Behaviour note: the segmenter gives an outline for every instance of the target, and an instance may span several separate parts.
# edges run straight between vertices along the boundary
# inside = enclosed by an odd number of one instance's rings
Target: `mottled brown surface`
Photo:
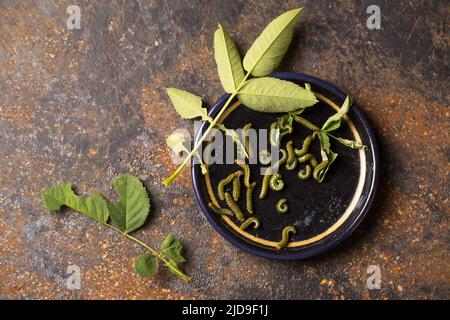
[[[82,1],[82,30],[66,30],[66,8],[73,1],[0,1],[0,298],[135,299],[209,298],[220,299],[255,298],[315,298],[334,299],[367,298],[450,298],[449,219],[449,155],[448,44],[449,8],[445,1],[376,1],[382,12],[382,30],[367,30],[366,25],[368,1],[269,1]],[[357,233],[331,253],[302,262],[274,262],[254,257],[239,251],[219,236],[206,221],[195,202],[188,172],[170,188],[163,187],[161,180],[174,169],[164,142],[167,135],[176,128],[191,128],[191,123],[180,119],[171,107],[164,90],[167,86],[181,87],[202,95],[211,104],[223,93],[216,73],[212,47],[213,32],[219,21],[226,26],[244,51],[273,17],[288,9],[303,5],[308,8],[281,70],[303,72],[328,80],[353,96],[367,115],[379,137],[382,171],[379,192],[373,209]],[[163,270],[152,280],[141,279],[132,271],[132,261],[142,250],[89,219],[68,210],[57,214],[46,214],[39,198],[40,189],[61,181],[72,182],[79,193],[98,189],[111,199],[110,181],[122,172],[132,172],[141,178],[151,193],[153,209],[151,220],[137,235],[156,247],[168,231],[174,232],[186,245],[188,261],[184,268],[194,279],[187,285]],[[66,289],[66,267],[72,263],[80,266],[82,273],[82,290]],[[367,266],[379,264],[382,274],[382,290],[367,290]]]

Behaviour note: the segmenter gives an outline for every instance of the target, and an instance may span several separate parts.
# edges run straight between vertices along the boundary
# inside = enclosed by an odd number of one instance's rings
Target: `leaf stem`
[[[107,223],[100,221],[102,224],[119,233],[129,239],[137,243],[147,249],[152,254],[159,259],[175,274],[184,281],[189,282],[192,278],[185,274],[180,270],[180,269],[169,262],[163,255],[152,248],[145,243],[138,239]]]
[[[217,115],[209,125],[204,133],[199,140],[194,146],[190,153],[187,156],[182,163],[175,172],[162,182],[167,186],[175,179],[176,179],[181,172],[185,169],[193,155],[195,154],[213,127],[215,127],[221,117],[229,105],[232,101],[237,95],[239,91],[250,75],[250,71],[249,71],[235,90],[231,94],[227,100],[222,108]]]

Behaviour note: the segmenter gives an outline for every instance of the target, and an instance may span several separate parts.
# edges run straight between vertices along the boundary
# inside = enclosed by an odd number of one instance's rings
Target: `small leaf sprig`
[[[107,202],[99,193],[95,192],[88,196],[79,196],[74,193],[70,184],[61,184],[45,189],[41,192],[41,196],[46,209],[51,212],[60,210],[62,206],[66,206],[95,220],[106,226],[143,247],[148,251],[136,259],[134,263],[135,272],[142,277],[152,277],[158,270],[160,261],[174,274],[181,279],[188,282],[191,278],[180,270],[178,265],[186,260],[181,254],[183,246],[170,232],[162,243],[159,252],[130,234],[143,226],[150,212],[150,200],[146,190],[141,181],[136,177],[130,174],[123,174],[114,180],[112,185],[118,196],[119,200],[114,203]],[[108,223],[111,219],[112,223]]]
[[[338,154],[332,151],[331,148],[330,137],[342,144],[353,149],[362,149],[366,151],[367,147],[359,142],[334,136],[330,133],[336,130],[340,127],[341,121],[348,112],[352,103],[352,98],[348,95],[337,113],[328,118],[321,128],[313,124],[304,118],[300,116],[301,112],[289,113],[288,116],[291,120],[290,121],[294,120],[314,132],[313,134],[319,139],[321,151],[322,162],[326,162],[326,166],[318,173],[318,183],[322,182],[331,165],[337,158]]]
[[[173,93],[183,91],[172,88],[168,89],[169,96],[175,108],[182,118],[190,119],[201,116],[203,120],[210,122],[208,127],[178,168],[163,182],[167,186],[181,174],[210,132],[215,126],[222,130],[224,126],[217,123],[236,96],[245,106],[255,111],[276,113],[293,111],[312,106],[318,101],[308,85],[304,88],[294,83],[288,81],[267,77],[279,65],[291,42],[295,25],[303,12],[303,8],[297,8],[284,13],[272,21],[263,31],[248,50],[242,62],[236,46],[229,34],[220,23],[214,35],[214,53],[220,80],[223,87],[229,96],[222,108],[213,119],[205,116],[207,110],[201,106],[201,98],[196,99],[195,105],[191,99],[178,100],[179,96],[187,96],[191,94],[186,92],[175,97]],[[255,79],[248,79],[251,75]],[[233,141],[237,137],[232,135]]]

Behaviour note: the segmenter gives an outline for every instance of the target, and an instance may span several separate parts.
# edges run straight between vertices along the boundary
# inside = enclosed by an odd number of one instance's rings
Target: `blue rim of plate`
[[[363,112],[362,112],[354,102],[351,109],[352,114],[352,118],[356,118],[361,125],[366,135],[365,143],[369,148],[372,159],[372,168],[373,173],[368,190],[365,195],[365,201],[361,208],[357,211],[352,212],[353,218],[350,224],[339,227],[345,229],[340,231],[339,235],[319,246],[313,247],[308,250],[290,252],[289,254],[281,254],[276,251],[271,251],[242,240],[232,233],[222,224],[217,221],[214,216],[216,214],[209,211],[208,204],[202,196],[201,186],[203,177],[199,164],[192,165],[192,177],[195,196],[198,203],[203,213],[209,222],[218,233],[233,245],[242,250],[253,255],[274,260],[299,260],[315,256],[330,250],[342,242],[352,234],[365,217],[373,202],[376,192],[378,184],[380,168],[378,146],[375,134]],[[268,76],[285,80],[305,82],[329,92],[341,101],[348,95],[343,92],[331,84],[318,78],[304,74],[292,72],[277,72]],[[218,113],[230,95],[225,93],[214,105],[208,114],[213,117]],[[201,126],[195,140],[195,144],[199,140],[204,131],[206,130],[208,123],[204,122]]]

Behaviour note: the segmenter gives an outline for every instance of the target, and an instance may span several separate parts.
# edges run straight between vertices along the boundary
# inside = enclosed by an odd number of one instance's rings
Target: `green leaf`
[[[139,276],[144,277],[150,278],[151,277],[157,272],[159,265],[158,260],[153,254],[149,253],[145,253],[137,258],[134,263],[134,267],[135,271]]]
[[[183,248],[181,242],[176,239],[172,233],[169,233],[161,245],[161,252],[177,265],[176,264],[185,262],[185,260],[181,253]]]
[[[293,82],[267,77],[257,78],[247,81],[239,92],[238,95],[239,100],[250,109],[261,112],[269,112],[273,113],[288,112],[311,106],[317,102],[317,99],[311,91],[301,87]]]
[[[209,121],[213,121],[207,114],[207,109],[202,107],[202,102],[201,98],[193,94],[183,90],[175,88],[167,88],[167,92],[172,103],[176,110],[182,118],[186,119],[190,119],[200,117],[204,120]]]
[[[320,183],[324,180],[325,176],[333,162],[335,161],[338,155],[339,154],[335,153],[329,149],[325,149],[327,150],[321,150],[322,156],[322,160],[327,160],[329,161],[326,167],[319,172],[318,177],[318,182]]]
[[[294,27],[300,16],[304,8],[298,8],[287,12],[274,19],[263,31],[255,41],[245,55],[243,62],[245,70],[249,72],[254,76],[257,77],[265,76],[273,72],[280,63],[290,44],[293,36]]]
[[[328,119],[324,124],[322,127],[322,130],[328,132],[334,131],[340,127],[341,120],[348,111],[352,103],[352,100],[350,96],[347,96],[339,111]]]
[[[166,138],[166,143],[173,152],[178,154],[182,151],[186,151],[186,147],[184,145],[185,139],[183,134],[178,132],[174,132]]]
[[[134,231],[143,225],[149,213],[150,205],[149,198],[146,190],[141,181],[131,174],[126,173],[120,176],[113,181],[112,185],[119,197],[119,202],[107,204],[110,211],[112,220],[116,226],[122,229],[126,234]]]
[[[40,193],[45,206],[48,211],[54,211],[59,210],[62,206],[66,206],[72,209],[90,217],[98,221],[105,223],[108,221],[109,215],[108,207],[106,202],[100,194],[95,192],[87,197],[75,195],[70,184],[62,184],[45,189]]]
[[[359,142],[352,140],[346,139],[344,138],[336,137],[334,138],[342,144],[353,149],[360,149],[367,150],[367,146]]]
[[[330,146],[330,141],[328,136],[326,132],[320,131],[319,133],[318,131],[318,136],[320,144],[320,146],[322,150],[329,150],[331,145]]]
[[[243,80],[244,78],[244,72],[240,56],[235,44],[225,29],[219,24],[218,28],[215,33],[214,38],[215,59],[217,64],[219,77],[223,87],[227,93],[231,93],[235,91]]]

